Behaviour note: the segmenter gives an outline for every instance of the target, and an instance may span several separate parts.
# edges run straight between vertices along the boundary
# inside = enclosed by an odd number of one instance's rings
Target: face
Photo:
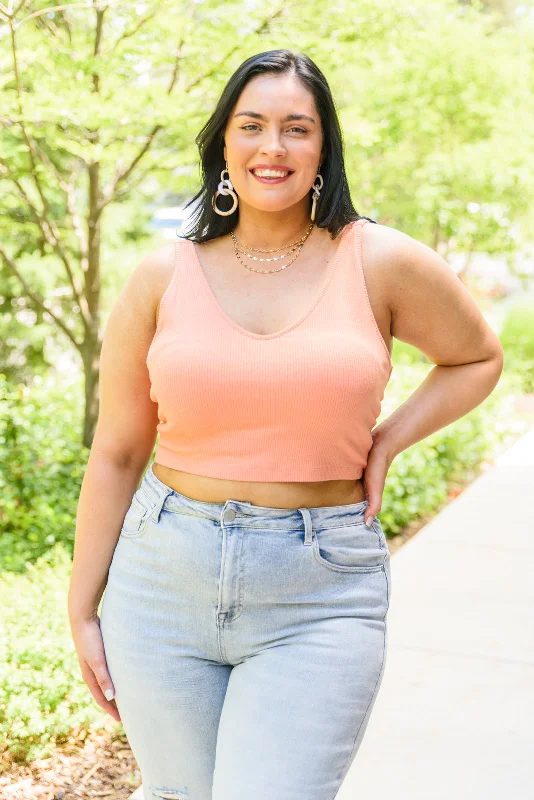
[[[313,96],[296,76],[266,74],[255,77],[247,83],[229,117],[224,136],[225,141],[224,154],[227,161],[230,179],[239,198],[240,205],[247,204],[257,209],[268,211],[280,211],[301,203],[307,208],[310,202],[311,190],[323,156],[322,152],[323,138],[321,124]],[[251,169],[258,165],[293,171],[286,179],[272,183],[260,180],[252,174]],[[301,118],[287,119],[287,115],[297,115]]]

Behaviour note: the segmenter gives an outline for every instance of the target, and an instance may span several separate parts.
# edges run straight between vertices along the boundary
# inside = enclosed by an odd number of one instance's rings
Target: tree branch
[[[118,199],[124,196],[129,193],[133,189],[138,187],[142,182],[151,172],[153,168],[149,167],[142,172],[139,176],[131,180],[128,184],[124,184],[121,189],[115,192],[114,199]]]
[[[17,186],[26,198],[30,208],[33,212],[47,241],[51,244],[59,255],[65,267],[76,301],[80,308],[83,323],[87,330],[90,324],[89,313],[83,293],[76,280],[66,252],[61,243],[61,235],[50,211],[50,207],[37,173],[36,164],[37,156],[35,151],[36,145],[28,133],[24,121],[24,113],[22,99],[22,90],[18,65],[15,31],[11,19],[9,25],[11,33],[11,40],[17,98],[20,117],[19,124],[22,130],[24,138],[27,143],[31,167],[31,174],[41,200],[43,210],[41,214],[31,202],[19,182],[12,176]],[[40,157],[46,160],[46,154],[39,152]]]
[[[220,61],[214,64],[210,70],[200,75],[192,82],[188,84],[184,91],[186,93],[203,81],[215,74],[226,61],[239,49],[240,44],[237,44],[226,53]],[[254,32],[255,34],[264,33],[268,28],[269,23],[278,17],[283,13],[284,9],[282,5],[280,8],[264,19],[262,21]]]
[[[67,10],[75,8],[83,8],[91,10],[95,8],[99,9],[101,6],[97,3],[85,2],[87,3],[77,3],[67,4],[41,9],[30,14],[17,22],[15,27],[18,29],[21,25],[35,18],[54,11],[58,11]],[[25,3],[25,0],[22,1],[15,11],[6,15],[10,22],[13,20],[16,14]],[[108,5],[106,4],[102,6],[104,8]]]
[[[8,10],[8,16],[14,17],[19,11],[26,3],[26,0],[22,0],[14,11],[11,7],[11,11]],[[12,6],[12,0],[10,0],[10,6]]]
[[[98,207],[98,214],[100,215],[104,207],[110,203],[115,197],[118,188],[127,178],[135,167],[141,160],[146,153],[150,148],[158,131],[163,127],[158,123],[152,129],[145,144],[131,162],[127,168],[117,173],[113,181],[105,187],[102,193],[102,199]]]
[[[65,199],[68,210],[72,218],[73,225],[73,229],[80,245],[80,261],[87,257],[87,238],[84,233],[80,216],[77,210],[74,194],[74,187],[79,172],[81,168],[78,163],[75,169],[73,169],[70,182],[66,181],[48,154],[41,150],[41,157],[54,174],[58,184],[65,194]]]
[[[37,223],[45,240],[52,246],[59,256],[65,267],[74,296],[74,297],[80,308],[80,312],[84,326],[87,330],[90,323],[90,315],[86,300],[81,289],[77,282],[64,249],[61,243],[49,226],[48,220],[42,215],[31,199],[18,178],[11,172],[3,160],[0,158],[0,164],[6,177],[10,179],[16,187],[19,194],[26,204]]]
[[[71,341],[78,351],[80,351],[80,345],[77,341],[72,333],[61,319],[54,314],[45,304],[43,300],[34,293],[18,269],[15,263],[0,245],[0,254],[7,265],[19,280],[22,284],[27,295],[35,304],[49,314],[55,322],[68,337]]]
[[[143,25],[155,16],[155,12],[151,12],[139,21],[135,27],[128,31],[125,31],[122,36],[119,37],[115,43],[108,52],[113,53],[119,44],[127,38],[133,36],[140,30]]]
[[[67,14],[65,10],[62,10],[62,14],[61,14],[63,21],[64,24],[67,31],[69,43],[72,47],[72,29]]]

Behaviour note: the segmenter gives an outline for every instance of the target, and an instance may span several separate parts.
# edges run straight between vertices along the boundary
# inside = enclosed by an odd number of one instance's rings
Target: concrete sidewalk
[[[387,670],[360,749],[335,800],[501,800],[506,797],[521,800],[534,799],[534,427],[499,458],[494,467],[475,481],[391,557],[392,588],[388,624]]]

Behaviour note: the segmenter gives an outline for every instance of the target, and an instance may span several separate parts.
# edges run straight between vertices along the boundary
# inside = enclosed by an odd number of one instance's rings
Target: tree
[[[0,216],[0,263],[20,291],[25,307],[50,320],[80,356],[85,378],[84,444],[90,447],[98,410],[98,370],[101,339],[102,237],[114,222],[111,213],[136,192],[147,201],[152,191],[148,177],[176,189],[176,168],[198,162],[194,137],[211,112],[229,76],[244,59],[255,53],[283,47],[307,53],[328,76],[345,135],[347,172],[355,204],[359,212],[398,227],[446,255],[448,251],[511,253],[520,245],[520,233],[533,235],[530,210],[534,197],[532,24],[503,26],[495,15],[455,0],[336,0],[311,0],[304,16],[299,0],[166,0],[59,2],[10,0],[8,7],[0,3],[0,184],[3,212]],[[191,195],[199,188],[184,181]]]
[[[52,3],[10,0],[8,6],[0,5],[1,91],[0,181],[3,191],[0,255],[4,264],[18,280],[27,306],[48,317],[74,347],[82,361],[85,380],[85,407],[83,444],[90,447],[98,414],[98,380],[101,339],[101,253],[102,227],[112,206],[123,201],[152,174],[163,174],[191,156],[193,136],[188,133],[188,124],[195,124],[216,81],[214,76],[233,59],[243,60],[244,41],[236,38],[232,10],[214,2],[203,3],[156,0],[141,3],[85,2]],[[29,280],[21,265],[24,255],[38,253],[54,266],[53,287],[44,280]],[[265,13],[260,3],[249,19],[249,36],[266,29],[279,12],[276,8]]]

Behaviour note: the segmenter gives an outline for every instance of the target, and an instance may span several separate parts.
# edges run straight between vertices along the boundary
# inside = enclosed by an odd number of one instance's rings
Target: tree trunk
[[[99,183],[100,175],[99,163],[93,163],[88,167],[89,188],[88,238],[87,269],[85,276],[85,290],[90,316],[90,324],[81,350],[84,370],[85,386],[85,405],[83,435],[83,443],[87,448],[91,446],[98,416],[98,398],[99,366],[102,337],[100,331],[100,316],[101,283],[100,276],[101,235],[102,212],[99,207],[101,196]]]

